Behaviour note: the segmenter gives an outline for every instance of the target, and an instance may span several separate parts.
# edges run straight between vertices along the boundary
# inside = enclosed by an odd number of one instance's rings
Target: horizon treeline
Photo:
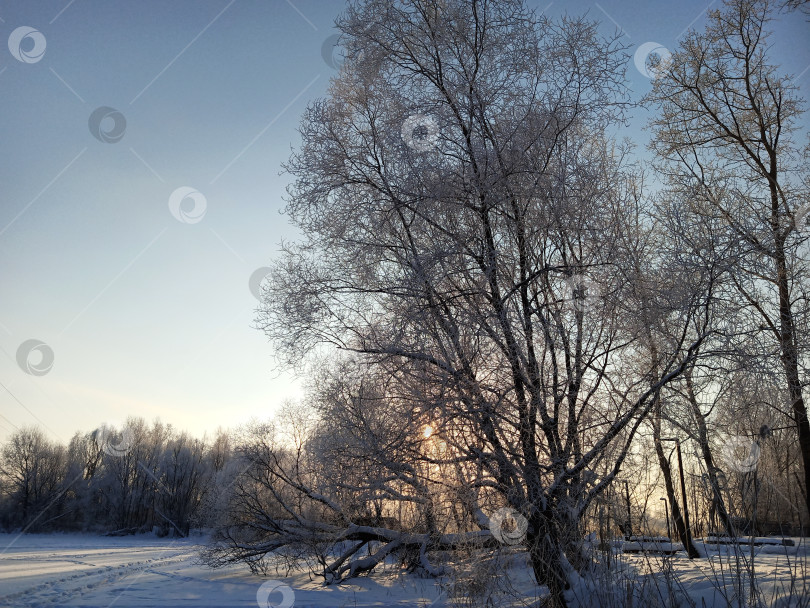
[[[17,429],[0,447],[0,529],[28,532],[59,531],[80,531],[124,534],[153,531],[159,535],[187,536],[191,528],[206,525],[207,508],[217,499],[216,487],[228,486],[226,466],[231,461],[230,436],[220,428],[210,440],[197,438],[157,420],[147,423],[143,418],[130,417],[123,428],[118,429],[105,425],[89,432],[76,432],[67,445],[52,440],[39,428],[30,426]]]
[[[196,437],[156,418],[150,423],[139,417],[129,417],[121,428],[103,425],[89,432],[77,431],[66,445],[50,438],[37,426],[22,426],[0,444],[0,530],[7,532],[87,532],[118,535],[152,532],[160,536],[187,536],[192,528],[216,529],[233,518],[235,506],[244,500],[242,483],[256,465],[256,443],[269,435],[292,438],[292,443],[281,451],[289,457],[306,445],[306,451],[333,438],[321,419],[337,413],[322,395],[313,398],[311,405],[289,405],[269,422],[256,421],[233,429],[218,428],[211,436]],[[722,490],[729,516],[744,531],[756,504],[759,533],[800,534],[806,522],[796,505],[801,499],[797,475],[799,449],[787,417],[776,421],[770,411],[767,437],[748,440],[740,436],[712,441],[709,449],[725,461],[736,457],[741,464],[722,480]],[[657,497],[665,493],[665,484],[647,437],[627,462],[627,477],[635,480],[630,495],[620,479],[584,520],[583,533],[598,530],[600,534],[661,533],[667,530]],[[684,446],[687,494],[694,535],[712,533],[718,505],[706,500],[708,479],[702,462],[700,441],[687,441]],[[753,458],[760,475],[756,502],[751,500],[750,477],[744,463]],[[761,378],[758,387],[738,385],[737,398],[752,401],[754,392],[763,397]],[[290,425],[301,424],[301,416],[308,420],[300,445]],[[333,453],[315,450],[324,467],[335,466]],[[408,432],[419,443],[430,439],[421,426]],[[763,412],[754,408],[745,414],[751,419],[762,418],[768,408],[761,400]],[[367,519],[370,513],[394,512],[380,505],[362,510]],[[359,470],[362,466],[347,455],[346,467]],[[397,525],[411,528],[412,518],[401,518]],[[430,429],[434,440],[444,434],[441,428]],[[356,426],[350,416],[345,424]]]

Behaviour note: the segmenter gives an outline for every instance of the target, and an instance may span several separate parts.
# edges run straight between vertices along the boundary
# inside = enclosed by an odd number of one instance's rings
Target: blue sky
[[[324,94],[334,71],[321,51],[344,4],[338,1],[274,0],[138,0],[43,0],[0,4],[0,269],[0,440],[23,425],[40,424],[55,439],[66,441],[77,430],[89,430],[104,422],[121,423],[129,414],[160,419],[198,435],[271,415],[285,399],[298,397],[302,388],[291,372],[274,369],[271,347],[253,325],[257,302],[247,285],[252,272],[273,260],[281,240],[297,236],[282,214],[285,177],[279,167],[297,141],[297,119],[308,102]],[[673,49],[687,27],[703,27],[708,1],[636,2],[574,0],[534,5],[552,15],[588,13],[608,33],[620,28],[631,53],[648,41]],[[794,12],[776,22],[773,55],[805,92],[810,80],[810,23]],[[18,363],[18,349],[32,339],[40,340],[54,357],[48,373],[27,373]],[[11,51],[5,41],[24,26],[40,31],[46,50],[38,61],[18,61],[42,50],[30,36]],[[95,126],[96,134],[123,132],[119,141],[106,143],[93,136],[88,120],[99,106],[118,111]],[[198,191],[196,209],[188,199],[173,216],[168,201],[179,187]],[[649,90],[649,81],[630,62],[629,80],[637,98]],[[644,113],[636,112],[627,133],[643,139]],[[40,356],[33,352],[22,359],[36,372]]]

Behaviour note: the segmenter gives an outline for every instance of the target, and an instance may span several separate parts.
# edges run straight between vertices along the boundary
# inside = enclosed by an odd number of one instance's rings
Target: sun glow
[[[429,425],[424,428],[423,433],[424,438],[427,439],[431,437],[434,431],[434,429]]]

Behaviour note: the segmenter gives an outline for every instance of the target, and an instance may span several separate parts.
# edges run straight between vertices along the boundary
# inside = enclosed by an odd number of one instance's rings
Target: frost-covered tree
[[[668,286],[648,316],[668,319],[670,332],[651,330],[659,347],[653,364],[645,353],[651,343],[639,309],[651,301],[628,290],[628,268],[641,268],[654,291],[655,262],[636,263],[636,237],[646,231],[640,186],[625,161],[625,151],[605,134],[624,100],[624,54],[614,41],[600,38],[593,23],[578,18],[554,22],[531,14],[520,1],[369,1],[352,3],[338,23],[349,57],[326,98],[310,105],[301,121],[302,145],[286,166],[295,180],[289,191],[288,213],[305,238],[287,247],[265,294],[261,325],[290,363],[327,344],[359,355],[366,364],[377,366],[405,386],[420,375],[433,394],[431,416],[453,447],[449,453],[480,468],[482,483],[528,520],[526,544],[537,581],[550,587],[554,603],[561,605],[570,574],[583,563],[577,530],[579,518],[619,471],[625,450],[603,468],[609,445],[627,446],[661,388],[682,372],[704,335],[690,323],[706,302],[693,291]],[[329,501],[317,487],[306,489]]]
[[[796,84],[769,59],[767,27],[776,6],[765,0],[729,0],[722,10],[711,11],[705,31],[688,33],[659,74],[647,99],[654,110],[652,149],[658,157],[657,169],[667,181],[667,189],[684,203],[682,213],[694,217],[699,230],[711,235],[710,239],[691,239],[684,233],[683,244],[705,251],[712,251],[727,261],[726,322],[720,329],[731,341],[726,353],[747,358],[746,365],[758,359],[778,360],[802,455],[805,503],[810,510],[810,424],[802,388],[806,384],[808,307],[807,302],[807,219],[810,208],[810,185],[800,120],[803,110]]]
[[[143,419],[131,418],[119,429],[105,424],[91,432],[74,434],[67,447],[48,439],[40,429],[24,428],[13,434],[0,448],[0,525],[6,528],[76,530],[87,530],[120,534],[151,531],[156,526],[167,534],[186,535],[192,526],[205,524],[217,498],[216,483],[226,488],[234,473],[225,471],[232,460],[227,434],[220,430],[212,446],[157,421],[150,426]]]
[[[60,506],[58,502],[64,494],[66,460],[64,447],[48,439],[40,428],[26,427],[14,432],[0,451],[0,476],[4,490],[3,511],[2,515],[5,525],[9,527],[36,530],[42,527],[58,514]]]

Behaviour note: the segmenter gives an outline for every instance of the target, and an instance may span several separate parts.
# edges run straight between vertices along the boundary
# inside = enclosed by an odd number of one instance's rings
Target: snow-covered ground
[[[326,587],[303,572],[287,577],[272,574],[265,578],[252,575],[243,566],[213,570],[197,563],[198,546],[204,541],[203,537],[175,540],[146,536],[118,538],[63,534],[19,536],[0,533],[0,606],[181,607],[337,608],[366,606],[444,608],[450,606],[447,589],[434,581],[403,574],[393,569],[337,587]],[[682,552],[672,557],[621,554],[614,556],[619,570],[636,584],[636,605],[668,605],[671,597],[675,606],[685,594],[699,606],[737,606],[737,593],[747,597],[751,586],[735,576],[738,557],[732,547],[700,545],[708,557],[689,561]],[[794,608],[810,606],[809,550],[805,539],[795,539],[796,547],[757,546],[755,564],[758,588],[765,605]],[[524,558],[513,556],[515,606],[531,604],[534,595]],[[596,608],[606,600],[597,583],[592,594],[584,585],[572,590],[582,605]],[[673,572],[672,585],[668,589],[661,572]],[[657,572],[658,586],[644,576],[652,570]],[[778,598],[790,592],[791,583],[794,588],[790,602]]]
[[[703,557],[691,561],[682,550],[672,555],[638,554],[616,554],[619,565],[613,569],[619,571],[635,582],[637,605],[705,606],[709,607],[770,606],[781,608],[810,608],[810,547],[806,538],[792,538],[794,546],[780,546],[775,539],[769,544],[755,546],[752,562],[749,544],[727,545],[706,543],[700,538],[694,543]],[[749,574],[752,563],[758,604],[751,603],[751,587]],[[627,543],[632,549],[639,543]],[[668,550],[672,545],[665,543],[663,547]]]
[[[294,591],[295,608],[330,608],[364,606],[429,606],[441,593],[433,581],[409,577],[389,576],[359,579],[354,584],[327,588],[303,574],[291,577],[256,577],[243,567],[212,570],[197,563],[198,546],[204,539],[161,539],[149,537],[123,537],[119,538],[61,534],[16,536],[0,533],[0,599],[0,606],[19,607],[35,606],[138,607],[258,607],[257,595],[263,583],[279,579]],[[265,602],[261,608],[281,607],[286,596],[279,590],[264,594]]]

